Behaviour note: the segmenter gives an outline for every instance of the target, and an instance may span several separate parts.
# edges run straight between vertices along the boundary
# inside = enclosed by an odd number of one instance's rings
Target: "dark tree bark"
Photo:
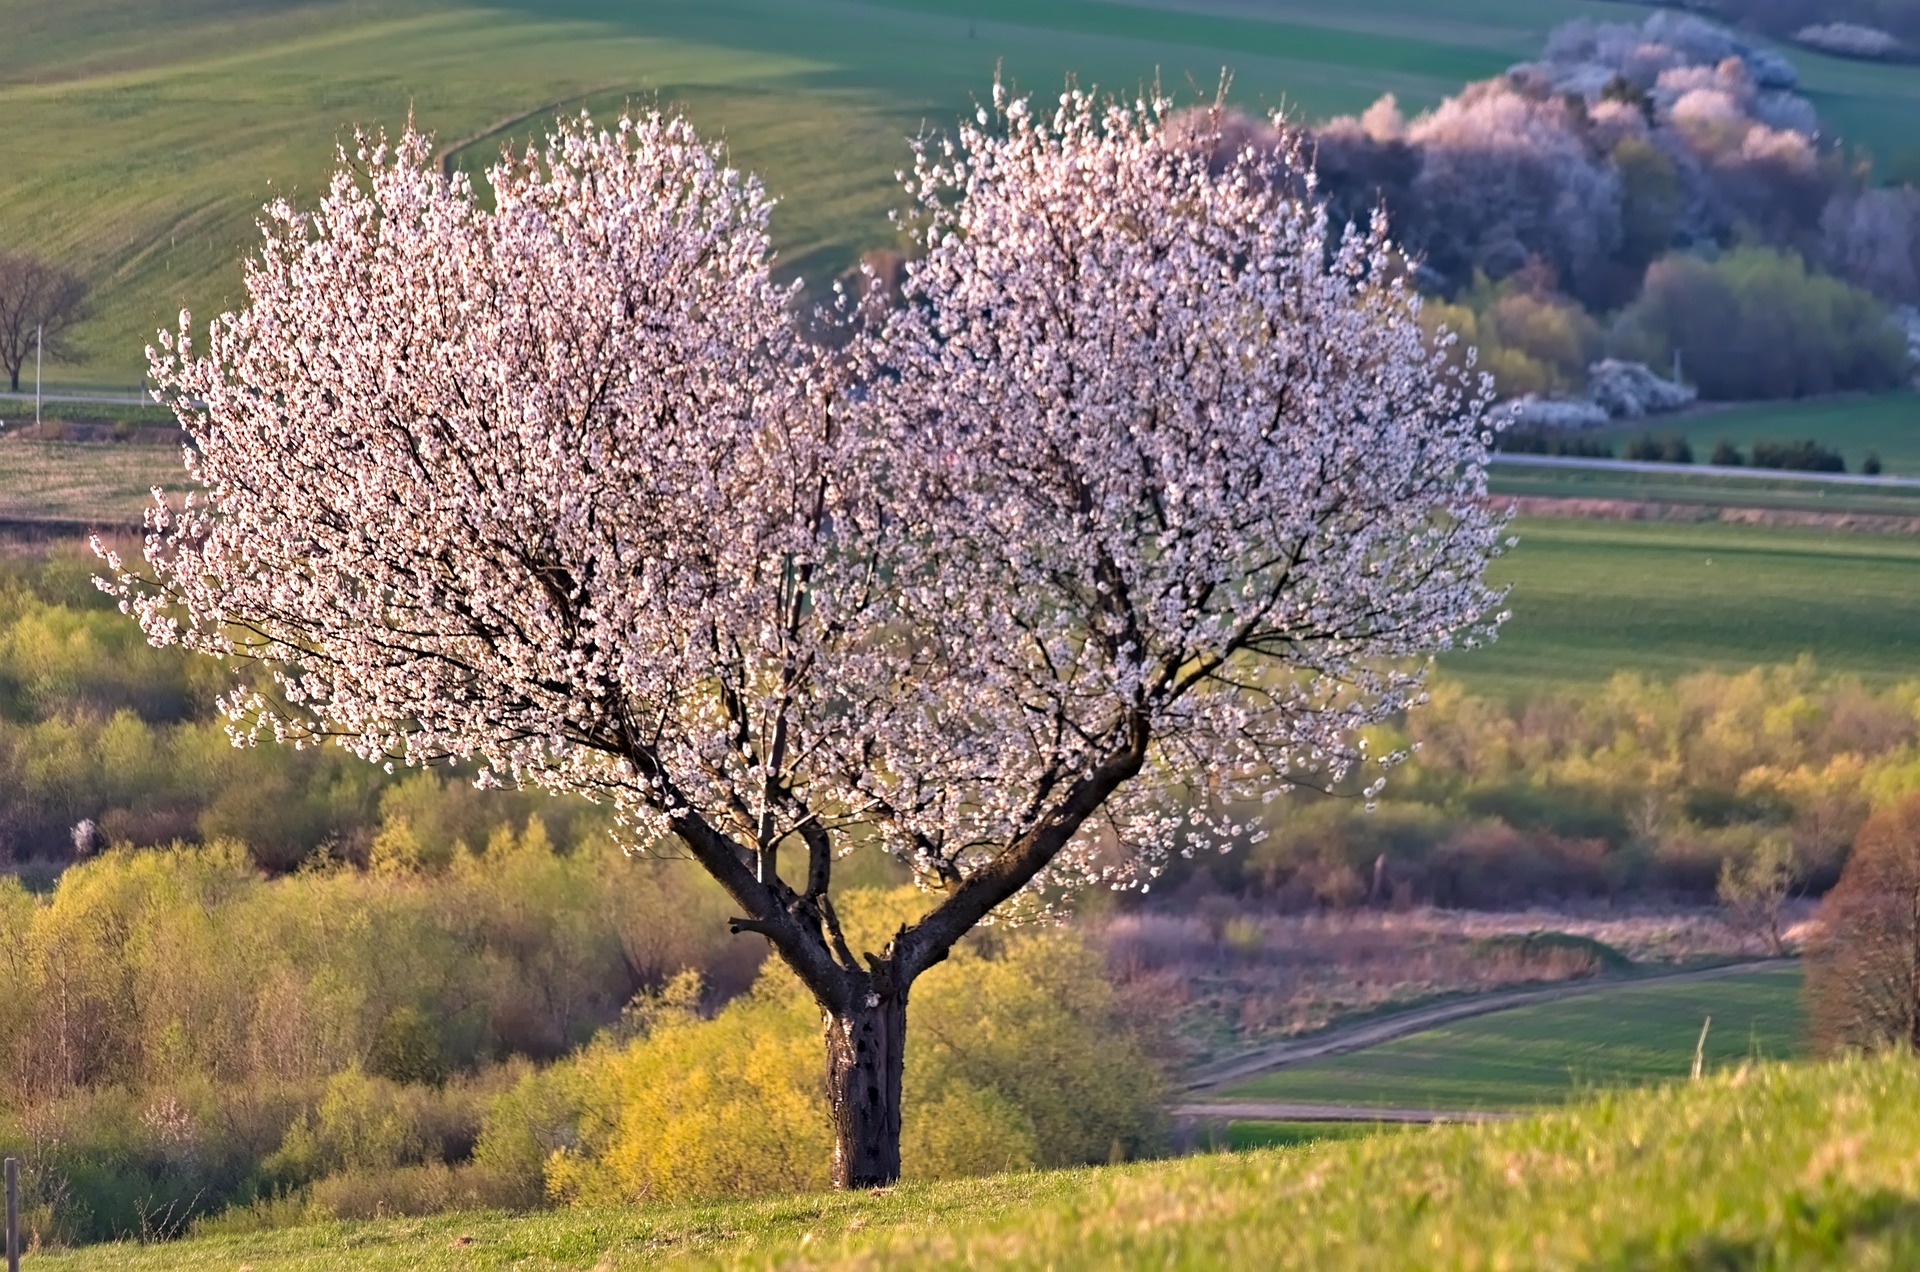
[[[835,1189],[868,1188],[890,1184],[901,1175],[901,1110],[906,1031],[906,992],[892,987],[881,988],[877,987],[843,1012],[830,1014],[826,1023],[827,1091],[835,1144],[832,1178]]]
[[[1060,853],[1114,790],[1141,770],[1151,733],[1146,715],[1135,712],[1118,727],[1108,759],[1072,781],[1032,827],[965,878],[955,870],[945,899],[919,921],[898,931],[883,952],[856,957],[835,918],[829,891],[833,851],[826,833],[813,826],[801,836],[807,846],[806,887],[798,891],[779,876],[774,844],[756,850],[720,831],[688,808],[675,820],[674,830],[696,858],[748,914],[729,921],[732,932],[760,934],[810,991],[825,1014],[827,1095],[836,1142],[832,1179],[837,1188],[882,1187],[900,1178],[901,1108],[909,989],[918,976],[945,959],[955,944],[996,907],[1023,889]],[[642,773],[658,775],[665,789],[672,789],[644,746],[625,749]]]

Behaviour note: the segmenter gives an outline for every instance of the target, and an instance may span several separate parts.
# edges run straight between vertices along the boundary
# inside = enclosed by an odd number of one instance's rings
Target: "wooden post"
[[[7,1272],[19,1272],[20,1258],[18,1188],[18,1160],[10,1156],[4,1160],[4,1172],[6,1199],[6,1246]]]

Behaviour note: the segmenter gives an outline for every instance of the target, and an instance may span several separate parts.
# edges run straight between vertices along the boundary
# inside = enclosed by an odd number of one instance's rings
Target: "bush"
[[[1803,26],[1790,37],[1794,42],[1826,52],[1849,57],[1879,60],[1897,57],[1906,51],[1900,41],[1888,32],[1858,24],[1841,22]]]
[[[1433,336],[1443,328],[1460,338],[1452,353],[1462,360],[1470,347],[1476,352],[1476,366],[1493,376],[1501,397],[1518,398],[1531,394],[1564,394],[1578,391],[1585,382],[1588,367],[1604,345],[1599,325],[1577,303],[1516,279],[1497,285],[1480,275],[1455,303],[1430,302],[1422,308],[1422,323]]]
[[[1764,249],[1737,249],[1714,262],[1684,255],[1669,255],[1650,266],[1640,297],[1616,319],[1609,341],[1616,356],[1662,366],[1672,365],[1678,352],[1684,371],[1705,398],[1719,400],[1787,398],[1852,390],[1876,391],[1896,387],[1906,375],[1907,353],[1883,306],[1871,294],[1826,275],[1808,271],[1799,257]]]
[[[1613,458],[1612,444],[1599,439],[1555,432],[1538,428],[1515,429],[1511,428],[1497,437],[1497,448],[1503,452],[1512,453],[1599,458]]]
[[[1755,468],[1821,472],[1845,472],[1845,463],[1840,453],[1832,450],[1811,439],[1792,441],[1761,440],[1754,443],[1752,450],[1752,463]]]
[[[1682,436],[1677,434],[1659,437],[1649,433],[1633,439],[1627,445],[1624,456],[1629,460],[1682,464],[1693,463],[1693,455],[1689,442]]]
[[[1824,1051],[1900,1049],[1920,1052],[1920,794],[1875,814],[1862,828],[1844,873],[1821,907],[1819,933],[1808,949],[1805,995],[1814,1041]]]
[[[540,1075],[523,1083],[489,1122],[481,1142],[480,1161],[526,1163],[545,1151],[547,1187],[554,1199],[587,1204],[815,1190],[826,1187],[827,1133],[818,1009],[785,970],[771,965],[752,991],[707,1020],[698,1016],[696,989],[684,981],[640,1010],[631,1041],[604,1040],[571,1065],[576,1076]],[[910,1177],[935,1178],[1022,1166],[1084,1164],[1143,1154],[1159,1144],[1163,1077],[1152,1035],[1118,1008],[1098,954],[1070,931],[1002,933],[995,930],[970,940],[915,986],[916,1026],[908,1048],[903,1133],[904,1166]],[[903,894],[854,894],[841,906],[856,948],[861,927],[891,930],[883,918],[922,902],[911,890]],[[581,1110],[571,1136],[556,1124],[571,1106]],[[946,1040],[965,1037],[964,1050]]]

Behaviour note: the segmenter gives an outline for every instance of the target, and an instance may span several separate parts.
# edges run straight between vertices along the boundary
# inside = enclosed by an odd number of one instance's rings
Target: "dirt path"
[[[1551,1002],[1606,990],[1637,985],[1705,981],[1781,965],[1782,959],[1744,961],[1704,969],[1627,978],[1605,977],[1543,988],[1495,992],[1429,1006],[1326,1031],[1298,1040],[1280,1043],[1201,1070],[1185,1083],[1185,1091],[1200,1094],[1261,1073],[1355,1051],[1454,1021],[1523,1006]],[[1385,1110],[1366,1110],[1365,1121],[1384,1117]],[[1474,1115],[1451,1113],[1437,1115],[1440,1120],[1453,1120]],[[1331,1120],[1301,1117],[1296,1120]],[[1437,1120],[1432,1116],[1411,1120]]]
[[[1170,1110],[1175,1119],[1201,1122],[1232,1119],[1315,1122],[1372,1122],[1408,1124],[1491,1121],[1520,1115],[1512,1112],[1386,1108],[1356,1105],[1260,1101],[1178,1104]]]

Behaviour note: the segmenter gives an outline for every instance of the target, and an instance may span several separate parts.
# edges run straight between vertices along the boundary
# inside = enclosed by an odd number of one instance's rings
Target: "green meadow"
[[[401,126],[410,114],[464,167],[481,169],[504,140],[528,135],[556,111],[662,100],[684,109],[709,134],[727,138],[740,164],[760,171],[783,200],[775,225],[787,269],[820,283],[893,233],[888,218],[910,134],[949,123],[988,90],[997,66],[1017,85],[1050,93],[1067,78],[1129,90],[1152,79],[1188,95],[1211,95],[1227,69],[1236,102],[1316,118],[1360,109],[1387,91],[1415,110],[1536,52],[1547,29],[1571,17],[1636,18],[1644,8],[1588,0],[1292,0],[1258,6],[1222,0],[519,0],[484,5],[453,0],[321,0],[293,6],[266,0],[70,0],[0,0],[0,116],[0,243],[57,257],[95,282],[97,316],[84,332],[85,363],[52,369],[60,384],[124,389],[138,384],[151,334],[185,305],[203,313],[234,301],[259,204],[275,194],[310,199],[354,125]],[[1910,148],[1920,80],[1906,68],[1845,63],[1795,51],[1810,93],[1839,131],[1886,154]]]
[[[1709,980],[1633,985],[1466,1019],[1347,1055],[1271,1072],[1216,1093],[1221,1100],[1261,1100],[1449,1110],[1505,1109],[1560,1103],[1600,1088],[1647,1086],[1688,1078],[1703,1026],[1709,1021],[1702,1056],[1705,1069],[1724,1069],[1747,1061],[1792,1059],[1805,1053],[1799,967],[1785,966]]]
[[[1444,656],[1439,666],[1481,691],[1516,695],[1598,682],[1623,669],[1663,679],[1702,669],[1736,670],[1810,656],[1824,669],[1885,683],[1920,673],[1920,541],[1909,537],[1746,525],[1593,521],[1523,518],[1513,524],[1520,545],[1492,567],[1492,578],[1510,585],[1511,620],[1492,647]]]
[[[1763,1065],[1649,1091],[1603,1095],[1565,1111],[1493,1125],[1444,1127],[1305,1146],[1117,1167],[1031,1174],[753,1203],[377,1220],[37,1256],[46,1272],[113,1266],[126,1272],[427,1272],[685,1267],[728,1269],[1132,1269],[1136,1268],[1471,1269],[1899,1269],[1920,1262],[1920,1157],[1920,1064],[1899,1056],[1826,1065]]]

